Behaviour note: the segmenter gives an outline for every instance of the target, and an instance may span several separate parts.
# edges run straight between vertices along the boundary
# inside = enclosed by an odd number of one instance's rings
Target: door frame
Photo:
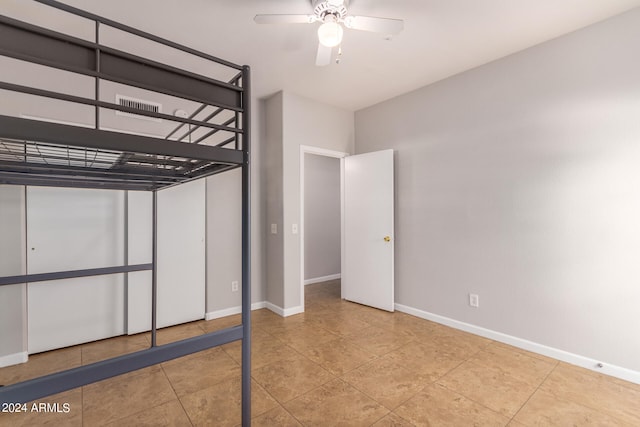
[[[305,188],[305,161],[304,163],[305,154],[311,154],[334,158],[342,159],[352,154],[343,152],[312,146],[300,145],[300,223],[299,234],[300,256],[300,302],[301,312],[305,311],[305,296],[304,273],[305,258],[304,243],[304,235],[305,231],[304,216]],[[343,209],[344,187],[344,178],[342,168],[340,169],[340,178],[341,222],[341,247],[344,243],[343,238],[343,224],[344,214]]]

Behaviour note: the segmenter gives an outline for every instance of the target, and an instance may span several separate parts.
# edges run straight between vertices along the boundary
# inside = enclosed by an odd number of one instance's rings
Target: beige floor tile
[[[442,349],[433,344],[421,342],[410,342],[410,343],[385,355],[384,357],[392,360],[410,370],[422,379],[429,381],[435,381],[447,373],[461,364],[463,360],[452,357]]]
[[[21,412],[5,413],[0,413],[0,427],[21,427],[44,426],[59,427],[57,426],[72,427],[78,427],[83,425],[82,420],[82,390],[78,388],[50,396],[31,402],[25,404],[20,407]],[[41,404],[49,404],[48,411],[46,406],[42,407]]]
[[[168,427],[191,427],[192,425],[180,402],[176,399],[138,413],[116,421],[108,425],[116,427],[159,427],[163,426]]]
[[[456,393],[436,384],[432,384],[414,397],[394,410],[396,414],[417,426],[429,426],[433,427],[442,426],[506,426],[510,419]]]
[[[266,308],[263,308],[258,310],[253,310],[251,314],[252,321],[257,322],[266,322],[270,320],[283,320],[282,316],[281,316]],[[236,315],[239,316],[241,315]]]
[[[252,392],[252,425],[265,426],[333,425],[358,426],[437,426],[508,425],[514,427],[557,425],[601,425],[640,426],[640,386],[578,367],[399,312],[390,313],[340,299],[340,281],[305,286],[306,312],[284,318],[266,309],[252,311]],[[52,425],[57,426],[132,425],[192,425],[237,426],[240,422],[240,341],[218,347],[40,400],[46,403],[70,403],[70,413],[0,414],[0,427]],[[31,356],[29,363],[0,369],[0,384],[8,384],[147,348],[150,341],[147,333],[129,337],[120,337]],[[199,321],[159,330],[157,343],[162,344],[241,324],[239,314],[206,322]]]
[[[163,369],[177,395],[182,396],[211,386],[217,383],[240,375],[240,365],[229,356],[228,354],[218,347],[181,358],[176,359],[162,364]]]
[[[341,338],[339,339],[330,341],[305,349],[302,353],[314,362],[317,363],[334,375],[340,376],[354,369],[375,358],[376,356],[361,349],[347,340]]]
[[[311,321],[286,331],[279,331],[273,334],[276,338],[290,346],[300,351],[307,348],[339,338],[339,336],[326,330],[318,325],[314,325]]]
[[[416,373],[389,359],[384,358],[382,359],[377,359],[345,374],[342,379],[352,385],[389,409],[392,410],[415,395],[427,385],[427,381],[421,381],[419,377]]]
[[[405,335],[399,335],[391,331],[378,327],[372,326],[345,337],[351,341],[351,342],[369,352],[379,356],[386,354],[403,346],[410,342],[412,338]]]
[[[416,340],[425,340],[425,336],[431,336],[435,327],[438,327],[435,323],[396,311],[397,312],[392,313],[392,317],[382,321],[365,317],[364,319],[373,326],[376,326],[390,331],[399,336],[404,336]]]
[[[296,350],[276,339],[274,338],[267,340],[256,340],[251,342],[252,355],[251,359],[252,371],[277,361],[286,360],[296,358],[300,355]],[[240,365],[241,361],[241,342],[233,342],[222,347],[225,352]]]
[[[392,412],[381,419],[371,426],[374,427],[415,427],[415,425],[404,419],[398,415]]]
[[[341,336],[351,335],[370,327],[370,325],[362,320],[358,319],[357,315],[346,315],[337,313],[327,315],[323,314],[311,319],[316,324],[324,329],[328,330],[328,331]]]
[[[640,383],[636,384],[637,383],[632,383],[628,381],[606,375],[597,373],[590,371],[593,374],[606,380],[610,382],[629,389],[640,392]]]
[[[375,308],[365,305],[355,303],[351,303],[349,306],[345,306],[345,310],[353,311],[360,319],[365,321],[373,326],[379,326],[373,323],[377,323],[384,324],[390,322],[393,317],[396,316],[397,312],[391,312],[384,310]]]
[[[119,419],[124,418],[142,411],[176,399],[176,395],[164,373],[158,366],[148,368],[119,376],[83,387],[83,424],[90,426],[104,425]]]
[[[122,355],[127,354],[146,349],[150,347],[150,342],[148,338],[145,334],[139,334],[131,336],[122,336],[81,345],[82,359],[82,364],[85,365]]]
[[[479,365],[471,362],[465,362],[438,380],[437,383],[443,386],[508,417],[512,417],[535,391],[538,385],[528,383],[520,379],[507,374],[498,369]]]
[[[525,425],[533,427],[552,426],[562,427],[567,426],[621,426],[621,421],[607,415],[574,402],[559,400],[549,393],[542,390],[538,390],[517,414],[513,419]]]
[[[275,362],[253,371],[252,376],[264,389],[280,402],[283,403],[293,399],[335,378],[332,374],[318,365],[301,355],[295,358]]]
[[[341,380],[334,380],[283,405],[285,409],[305,426],[325,426],[329,424],[333,426],[365,426],[370,425],[384,416],[389,411],[381,405]]]
[[[203,326],[206,322],[202,321],[196,321],[190,323],[164,328],[157,330],[156,341],[157,345],[161,345],[182,340],[188,338],[201,335],[205,333]]]
[[[307,317],[307,313],[303,313],[285,317],[282,317],[274,313],[269,311],[270,314],[263,314],[260,318],[255,320],[255,325],[268,331],[273,334],[294,329],[309,321]]]
[[[234,326],[237,326],[242,324],[241,314],[237,314],[235,315],[227,316],[207,321],[204,321],[201,325],[202,329],[207,333],[224,329]]]
[[[194,426],[210,426],[221,427],[238,425],[241,421],[241,381],[239,377],[218,383],[211,387],[184,396],[179,399]],[[254,381],[252,381],[251,394],[252,418],[263,414],[280,405]]]
[[[525,355],[545,361],[549,362],[555,365],[558,365],[558,360],[550,357],[545,356],[541,354],[532,352],[522,349],[503,343],[496,341],[491,342],[491,346],[495,347],[499,347],[513,351],[521,353]]]
[[[612,381],[602,375],[595,374],[587,370],[566,364],[560,363],[543,383],[541,389],[561,400],[574,402],[611,416],[630,425],[640,425],[640,391],[621,385],[616,381]]]
[[[501,346],[496,346],[492,343],[472,356],[469,360],[479,365],[497,369],[505,373],[520,379],[529,383],[539,385],[549,374],[557,364],[557,362],[544,360],[533,357],[528,354]]]
[[[303,426],[297,420],[282,407],[279,406],[263,414],[252,419],[252,427],[296,427]]]
[[[420,341],[433,344],[439,348],[441,353],[445,354],[452,358],[459,359],[468,359],[479,351],[487,347],[492,341],[486,338],[470,334],[466,332],[458,330],[441,325],[435,325],[426,333],[422,336]]]
[[[80,366],[81,364],[81,348],[78,346],[66,348],[37,354],[29,356],[28,362],[7,367],[0,368],[0,384],[5,385],[12,384],[40,376],[58,372]]]

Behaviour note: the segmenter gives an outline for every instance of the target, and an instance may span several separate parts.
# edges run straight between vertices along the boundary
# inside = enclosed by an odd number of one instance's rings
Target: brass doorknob
[[[384,239],[385,242],[389,242],[391,241],[391,237],[389,236],[385,236]]]

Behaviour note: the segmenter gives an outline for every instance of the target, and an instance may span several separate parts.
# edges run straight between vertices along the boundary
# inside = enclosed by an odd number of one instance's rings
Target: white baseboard
[[[286,309],[280,307],[266,301],[266,308],[279,315],[283,317],[286,317],[304,312],[304,306],[297,306]]]
[[[640,384],[640,372],[621,367],[551,347],[495,331],[487,329],[404,305],[396,303],[395,308],[396,310],[457,329],[461,330],[532,352],[556,359],[574,365],[607,375],[625,380],[633,383]],[[598,366],[602,363],[602,367]]]
[[[229,308],[205,313],[205,319],[207,321],[240,313],[242,312],[242,308],[243,307],[239,306]],[[252,312],[254,310],[265,308],[266,304],[263,300],[262,302],[252,303],[251,308]]]
[[[341,277],[341,273],[336,273],[338,274],[335,274],[319,277],[304,280],[304,286],[308,285],[327,281],[340,279]]]
[[[21,353],[16,353],[3,356],[0,356],[0,368],[18,364],[24,363],[28,361],[28,352],[19,352]]]

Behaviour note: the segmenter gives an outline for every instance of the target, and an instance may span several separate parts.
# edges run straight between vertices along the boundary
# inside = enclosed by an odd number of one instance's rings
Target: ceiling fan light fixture
[[[339,23],[335,22],[324,22],[318,29],[318,34],[319,42],[323,45],[327,47],[334,47],[340,44],[342,40],[343,36],[343,28]]]

